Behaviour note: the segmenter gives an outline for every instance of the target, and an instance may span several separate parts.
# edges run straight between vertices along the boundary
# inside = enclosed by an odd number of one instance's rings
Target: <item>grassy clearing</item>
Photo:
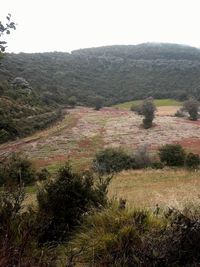
[[[200,171],[195,172],[191,172],[186,170],[180,169],[173,169],[153,170],[124,171],[120,173],[115,177],[113,179],[109,189],[109,197],[126,198],[128,205],[140,206],[144,206],[155,207],[157,203],[162,206],[172,206],[181,207],[185,203],[189,201],[194,201],[199,199],[200,189]]]
[[[182,103],[173,99],[155,99],[154,102],[157,107],[170,106],[180,106]],[[115,105],[113,107],[125,109],[130,109],[132,105],[135,105],[136,106],[142,102],[142,100],[133,100],[135,101],[131,101]]]

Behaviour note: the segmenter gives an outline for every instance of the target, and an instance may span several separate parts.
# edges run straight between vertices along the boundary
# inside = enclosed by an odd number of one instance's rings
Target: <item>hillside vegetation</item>
[[[5,80],[9,81],[16,76],[23,77],[31,84],[35,91],[44,101],[49,102],[66,103],[71,96],[76,96],[79,102],[89,105],[92,105],[96,96],[102,96],[104,99],[104,105],[109,105],[136,99],[142,99],[148,96],[152,96],[155,98],[171,98],[184,99],[191,94],[199,98],[200,94],[200,50],[192,47],[173,44],[148,44],[121,46],[113,46],[75,50],[71,54],[59,52],[28,54],[24,53],[16,54],[7,54],[1,63],[0,76],[1,81]]]

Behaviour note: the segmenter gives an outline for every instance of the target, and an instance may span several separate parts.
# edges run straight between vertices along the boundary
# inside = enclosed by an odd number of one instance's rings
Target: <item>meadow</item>
[[[157,107],[161,107],[168,106],[172,107],[173,106],[180,106],[182,103],[179,101],[172,99],[155,99],[154,102]],[[125,109],[129,110],[132,106],[136,106],[140,104],[143,101],[139,100],[132,100],[134,101],[130,101],[115,105],[113,107]]]
[[[153,128],[146,130],[141,127],[142,117],[126,109],[115,107],[104,108],[98,111],[84,107],[78,107],[67,110],[66,114],[64,119],[55,125],[45,130],[36,133],[28,137],[0,145],[0,159],[14,152],[20,152],[24,154],[32,161],[34,166],[38,168],[46,167],[53,175],[65,162],[69,160],[74,168],[80,171],[90,168],[91,164],[96,152],[108,147],[120,147],[132,154],[145,144],[149,153],[156,156],[157,149],[164,144],[171,143],[179,143],[185,147],[187,151],[191,151],[196,153],[200,153],[200,122],[190,122],[187,118],[178,118],[173,116],[174,112],[180,108],[180,103],[173,100],[168,100],[156,100],[157,112]],[[123,172],[114,177],[109,189],[110,197],[119,197],[126,198],[129,204],[139,205],[154,206],[158,203],[165,205],[169,205],[177,203],[181,203],[198,196],[199,181],[198,180],[199,172],[192,173],[185,170],[171,170],[173,169],[155,170],[147,170],[138,171],[129,171]],[[37,190],[37,187],[32,187],[28,189],[30,197],[27,201],[29,203]]]

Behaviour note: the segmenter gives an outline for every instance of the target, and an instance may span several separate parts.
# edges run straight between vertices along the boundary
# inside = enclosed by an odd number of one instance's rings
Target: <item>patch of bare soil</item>
[[[160,106],[162,107],[158,107],[157,110],[156,114],[159,116],[174,116],[174,114],[181,108],[178,106]]]

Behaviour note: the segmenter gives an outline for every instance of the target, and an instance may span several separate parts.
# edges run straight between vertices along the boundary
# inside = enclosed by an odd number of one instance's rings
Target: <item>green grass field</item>
[[[172,99],[155,99],[154,102],[157,107],[166,106],[180,106],[182,103],[179,101]],[[130,109],[132,105],[136,106],[142,102],[142,100],[135,100],[133,101],[126,102],[119,104],[113,106],[113,107],[125,109]]]

